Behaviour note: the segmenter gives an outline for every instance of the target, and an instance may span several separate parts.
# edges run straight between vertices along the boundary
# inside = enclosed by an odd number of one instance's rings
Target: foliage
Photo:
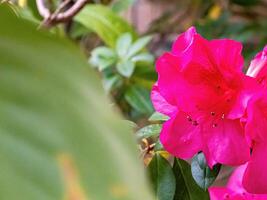
[[[0,13],[0,61],[1,75],[0,79],[1,101],[1,139],[0,152],[1,156],[0,195],[1,199],[17,200],[44,199],[73,199],[88,199],[152,199],[137,158],[137,153],[130,132],[130,128],[119,119],[118,115],[113,113],[101,88],[100,82],[93,71],[88,66],[84,57],[73,44],[66,40],[41,31],[37,31],[32,23],[17,18],[4,6],[0,6]]]
[[[203,36],[209,39],[218,38],[231,38],[244,43],[244,56],[247,63],[267,43],[266,4],[264,0],[244,0],[216,1],[207,0],[155,1],[145,1],[152,5],[165,4],[163,12],[159,13],[142,34],[137,31],[141,23],[137,21],[138,0],[92,0],[70,20],[54,26],[49,30],[39,30],[43,19],[34,0],[22,1],[16,1],[11,5],[19,17],[17,19],[4,5],[0,5],[0,68],[2,69],[0,78],[1,102],[1,143],[0,152],[2,164],[0,179],[0,199],[63,199],[75,194],[79,200],[87,199],[147,199],[153,199],[141,169],[133,140],[135,138],[146,167],[153,191],[158,200],[185,200],[210,199],[206,190],[218,180],[217,176],[223,173],[219,164],[210,169],[201,151],[189,162],[175,158],[166,152],[159,139],[162,125],[170,117],[154,111],[150,98],[150,91],[157,78],[154,65],[156,57],[171,48],[170,41],[193,24]],[[130,126],[118,117],[117,110],[128,120],[135,123],[135,137],[131,137]],[[55,11],[62,2],[58,0],[47,1],[50,10]],[[134,19],[129,23],[122,13],[132,5],[131,15]],[[106,100],[107,93],[115,104],[110,108],[110,102]],[[74,173],[75,177],[68,177],[68,168]],[[87,55],[87,64],[85,57],[78,51],[84,51]],[[80,43],[81,49],[76,48]],[[106,93],[102,89],[100,80]],[[93,71],[97,71],[97,77]]]

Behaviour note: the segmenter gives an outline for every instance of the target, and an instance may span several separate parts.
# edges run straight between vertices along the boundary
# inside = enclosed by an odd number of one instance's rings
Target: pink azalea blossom
[[[247,111],[247,120],[245,128],[245,132],[250,144],[252,148],[252,153],[251,158],[246,169],[243,182],[244,186],[249,192],[254,193],[262,194],[263,193],[267,193],[267,173],[266,169],[267,163],[267,107],[267,91],[263,90],[257,94],[249,101]]]
[[[267,160],[265,159],[267,156],[267,90],[266,92],[267,86],[267,45],[262,52],[258,53],[252,61],[246,74],[253,77],[257,80],[261,87],[257,94],[249,101],[247,109],[247,113],[245,131],[248,140],[252,149],[252,153],[251,158],[246,169],[243,182],[244,186],[249,192],[254,193],[267,193],[267,171],[266,173]]]
[[[245,171],[247,167],[247,164],[246,164],[239,167],[235,170],[230,178],[226,187],[213,187],[209,188],[210,198],[212,200],[267,200],[267,194],[260,194],[260,195],[247,192],[243,186],[242,185],[242,180],[244,176]]]
[[[240,119],[243,115],[248,101],[254,92],[254,80],[242,73],[243,61],[241,53],[242,49],[242,45],[238,42],[228,39],[213,40],[209,41],[201,37],[196,31],[194,26],[178,37],[173,46],[172,51],[164,54],[157,60],[156,67],[158,74],[158,81],[154,87],[151,95],[154,106],[157,111],[167,114],[170,118],[163,126],[160,139],[165,149],[174,156],[184,159],[190,158],[199,151],[203,151],[207,159],[209,166],[219,163],[230,165],[239,165],[244,163],[249,159],[250,153],[249,147],[245,139],[243,127],[241,126]]]

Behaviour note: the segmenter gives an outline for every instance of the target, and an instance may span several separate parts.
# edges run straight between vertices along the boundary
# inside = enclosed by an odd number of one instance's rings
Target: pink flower
[[[242,185],[242,181],[245,171],[247,167],[247,164],[246,164],[239,167],[235,170],[230,178],[226,187],[225,188],[221,187],[213,187],[209,188],[210,198],[212,200],[267,200],[267,194],[262,194],[260,195],[248,193],[243,187]]]
[[[247,111],[247,120],[245,128],[245,132],[250,144],[252,148],[252,154],[246,170],[244,176],[243,183],[248,192],[260,194],[264,193],[267,194],[267,173],[266,169],[267,165],[267,109],[267,91],[263,90],[257,94],[249,101]]]
[[[250,192],[259,194],[263,193],[267,193],[267,171],[266,173],[267,160],[265,159],[267,156],[267,89],[267,46],[265,46],[264,50],[256,55],[252,61],[246,74],[253,77],[257,80],[261,87],[256,95],[249,101],[247,109],[247,113],[245,131],[246,136],[252,149],[252,154],[246,170],[244,176],[243,184],[246,189]]]
[[[255,77],[259,83],[266,88],[267,86],[266,77],[267,79],[267,44],[261,53],[260,51],[251,62],[251,63],[247,72],[247,75],[253,77]]]
[[[164,123],[160,138],[163,145],[168,152],[177,157],[184,159],[190,158],[199,151],[203,151],[210,166],[219,163],[230,165],[239,165],[244,163],[249,159],[250,151],[248,144],[246,142],[241,124],[239,119],[244,113],[247,103],[254,91],[254,80],[242,73],[243,59],[241,54],[242,46],[239,42],[227,39],[215,40],[208,41],[200,36],[196,31],[194,26],[178,37],[173,46],[172,51],[164,54],[159,58],[156,64],[156,69],[158,73],[158,81],[152,92],[152,99],[155,109],[160,112],[167,114],[171,118]],[[165,103],[161,104],[157,99],[161,99]]]

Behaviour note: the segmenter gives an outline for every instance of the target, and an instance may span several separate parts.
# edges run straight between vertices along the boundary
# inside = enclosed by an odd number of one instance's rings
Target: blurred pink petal
[[[245,171],[247,167],[247,163],[237,168],[233,173],[230,178],[226,187],[213,187],[209,188],[210,199],[213,200],[267,200],[267,194],[253,194],[248,192],[244,189],[242,185],[242,181]]]

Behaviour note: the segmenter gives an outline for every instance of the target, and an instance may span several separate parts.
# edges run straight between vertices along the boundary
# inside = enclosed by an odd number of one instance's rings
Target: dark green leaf
[[[153,108],[150,99],[150,91],[138,86],[132,85],[127,90],[125,94],[125,98],[128,103],[135,109],[141,113],[147,114],[151,114],[153,112]]]
[[[138,139],[148,138],[154,136],[158,136],[161,130],[162,126],[163,125],[157,124],[153,124],[146,126],[137,131],[136,136],[137,136],[137,140]]]
[[[191,165],[191,169],[192,175],[194,179],[199,186],[205,190],[210,186],[212,185],[220,171],[221,165],[219,164],[215,165],[211,170],[207,164],[205,157],[203,153],[198,153],[200,154],[195,155],[192,161]]]
[[[209,200],[209,196],[207,192],[201,189],[195,182],[192,176],[190,166],[187,162],[176,158],[175,157],[173,169],[176,179],[176,190],[174,200]]]
[[[175,183],[175,179],[171,166],[168,161],[164,158],[158,153],[157,152],[149,164],[148,169],[148,173],[154,190],[156,194],[157,199],[160,200],[173,200],[173,199],[175,192],[176,185]]]
[[[102,5],[87,5],[79,14],[75,16],[75,20],[82,24],[90,30],[91,30],[97,33],[100,38],[108,45],[112,47],[116,47],[116,42],[119,36],[124,33],[129,31],[132,35],[134,39],[135,38],[137,34],[135,33],[133,29],[126,21],[111,10],[107,7]]]

